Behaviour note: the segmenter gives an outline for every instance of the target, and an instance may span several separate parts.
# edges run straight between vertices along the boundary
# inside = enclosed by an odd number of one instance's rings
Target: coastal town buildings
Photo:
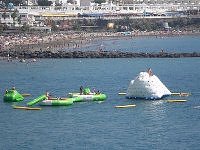
[[[200,7],[200,2],[197,0],[184,0],[180,1],[172,0],[133,0],[119,1],[124,4],[118,4],[119,0],[117,1],[108,1],[104,3],[100,4],[95,3],[90,1],[89,0],[90,4],[86,6],[81,5],[81,0],[74,0],[73,3],[70,3],[66,0],[52,0],[53,3],[52,6],[38,6],[36,0],[28,0],[28,6],[12,6],[11,4],[9,8],[0,8],[0,23],[9,25],[20,26],[25,23],[31,26],[44,26],[44,21],[49,20],[61,20],[80,19],[87,18],[92,19],[101,18],[109,20],[123,18],[127,16],[134,18],[142,18],[146,17],[155,18],[166,18],[181,17],[185,17],[189,15],[196,15],[196,17],[199,17]],[[56,6],[55,3],[60,3],[60,6]]]
[[[123,2],[128,3],[133,3],[137,4],[141,3],[152,4],[162,4],[166,3],[167,4],[199,4],[200,2],[199,0],[126,0]]]
[[[199,0],[113,0],[112,2],[116,4],[118,3],[119,4],[139,4],[143,3],[150,4],[163,4],[165,3],[168,4],[166,3],[170,4],[168,3],[177,4],[199,4],[200,2]],[[74,3],[80,4],[81,7],[81,3],[83,5],[90,4],[88,3],[93,2],[93,0],[74,0]],[[56,3],[66,4],[69,0],[48,0],[51,1],[55,4]],[[30,5],[35,5],[37,4],[37,0],[28,0],[28,1]],[[110,0],[106,0],[106,2],[111,2]]]
[[[168,4],[200,4],[200,1],[198,0],[113,0],[112,2],[115,4],[143,4],[141,3],[150,4],[165,4],[163,3]],[[82,5],[89,4],[91,2],[93,2],[93,0],[80,0],[80,4],[84,4]],[[59,0],[60,2],[64,2],[66,0]],[[111,2],[111,0],[106,0],[106,2]],[[57,1],[55,0],[50,0],[53,1]]]

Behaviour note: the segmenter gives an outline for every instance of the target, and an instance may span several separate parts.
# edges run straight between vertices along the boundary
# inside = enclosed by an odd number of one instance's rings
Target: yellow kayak
[[[135,107],[137,105],[134,104],[130,104],[132,105],[123,105],[115,106],[115,108],[126,108]]]
[[[173,93],[170,95],[179,96],[188,96],[192,94],[188,93],[180,92],[182,93]]]
[[[32,107],[18,106],[13,106],[14,109],[18,109],[31,110],[41,110],[41,108]]]
[[[22,96],[25,97],[31,96],[31,94],[25,93],[23,93]]]
[[[127,94],[123,92],[119,92],[121,93],[118,93],[118,95],[125,95]]]
[[[178,100],[167,100],[167,102],[186,102],[188,100],[182,100],[176,99]]]

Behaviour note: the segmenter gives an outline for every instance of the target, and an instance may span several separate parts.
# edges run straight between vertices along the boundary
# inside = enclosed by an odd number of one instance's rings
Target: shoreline
[[[30,34],[10,35],[3,35],[5,36],[0,35],[0,51],[25,51],[23,50],[32,51],[59,51],[64,49],[73,50],[77,48],[83,48],[85,47],[96,40],[109,39],[130,38],[134,38],[148,36],[164,37],[175,36],[184,36],[188,35],[188,36],[192,35],[196,36],[200,35],[200,32],[184,31],[185,32],[175,31],[152,31],[150,32],[137,31],[133,32],[119,32],[115,33],[111,32],[96,32],[88,33],[84,32],[78,33],[73,33],[69,32],[63,33],[55,33],[43,35],[38,34],[34,34],[28,35]],[[125,34],[128,33],[128,35]]]
[[[130,35],[126,35],[122,32],[119,33],[101,32],[85,33],[85,32],[73,34],[70,32],[65,34],[63,33],[58,33],[43,35],[20,35],[0,36],[1,43],[0,56],[0,60],[4,59],[8,59],[8,60],[17,58],[21,59],[42,58],[170,58],[193,57],[200,57],[200,53],[196,52],[172,53],[163,52],[165,51],[147,53],[145,52],[131,52],[115,50],[107,51],[102,50],[100,47],[96,49],[92,50],[86,50],[86,47],[92,43],[99,40],[107,40],[125,38],[135,38],[145,36],[167,37],[172,36],[191,36],[189,35],[199,36],[200,32],[166,32],[162,31],[158,32],[152,32],[135,32]]]

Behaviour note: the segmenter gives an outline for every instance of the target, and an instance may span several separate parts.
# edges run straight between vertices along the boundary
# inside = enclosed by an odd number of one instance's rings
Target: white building
[[[69,0],[50,0],[48,1],[52,1],[54,7],[56,4],[61,4],[62,6],[66,6],[67,5]],[[74,4],[80,6],[80,0],[71,0],[72,4]]]
[[[18,24],[18,16],[19,16],[18,12],[15,12],[16,13],[16,17],[14,18],[13,19],[12,15],[14,12],[16,10],[0,10],[0,22],[4,24],[10,25],[10,26]]]
[[[50,0],[48,1],[52,1],[54,7],[56,4],[59,4],[63,6],[69,3],[66,1],[70,1],[68,0]],[[35,5],[37,5],[37,1],[39,0],[27,0],[27,4],[30,6]],[[75,4],[79,6],[80,6],[80,0],[70,0],[74,3],[72,4]]]

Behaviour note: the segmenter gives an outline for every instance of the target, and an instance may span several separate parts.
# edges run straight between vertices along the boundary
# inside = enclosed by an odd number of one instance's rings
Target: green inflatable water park
[[[77,102],[92,101],[104,101],[107,97],[105,94],[97,92],[98,93],[91,92],[89,88],[85,88],[84,90],[83,88],[83,93],[68,93],[68,96],[74,98],[78,98],[73,102]]]
[[[55,99],[53,100],[47,99],[40,102],[40,105],[45,106],[67,106],[72,105],[76,98],[68,98],[64,99]]]
[[[34,105],[39,102],[48,98],[47,97],[46,95],[42,95],[33,100],[27,103],[28,106],[30,106]]]
[[[17,102],[25,100],[24,99],[24,98],[21,94],[16,91],[18,90],[12,89],[7,91],[6,89],[6,91],[3,98],[4,102]]]

